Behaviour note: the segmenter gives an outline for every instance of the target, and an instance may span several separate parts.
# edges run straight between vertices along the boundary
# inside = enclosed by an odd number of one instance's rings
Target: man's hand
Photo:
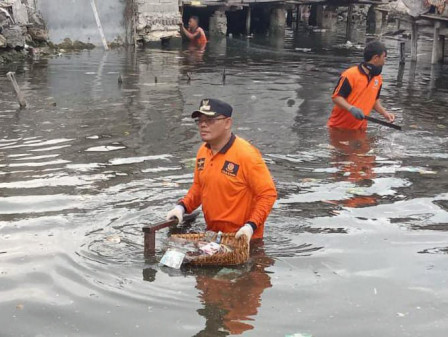
[[[166,220],[170,220],[175,217],[176,218],[180,221],[178,222],[181,223],[183,219],[183,214],[184,216],[185,211],[184,207],[180,205],[176,205],[172,210],[167,213]]]
[[[248,243],[249,242],[253,234],[253,229],[251,225],[250,224],[246,224],[240,228],[237,232],[235,236],[236,239],[238,239],[243,235],[245,235],[247,239]]]
[[[392,113],[385,112],[383,115],[388,121],[388,122],[393,123],[395,119],[395,115]]]
[[[352,106],[349,110],[349,111],[355,118],[359,120],[363,120],[365,117],[365,116],[362,110],[354,106]]]

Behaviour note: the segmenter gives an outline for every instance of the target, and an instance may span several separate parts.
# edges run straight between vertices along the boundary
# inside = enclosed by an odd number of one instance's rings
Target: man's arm
[[[349,104],[345,98],[341,96],[336,96],[332,98],[333,103],[341,108],[346,110],[349,111],[352,106],[353,105]]]
[[[395,115],[392,113],[387,112],[385,108],[382,105],[380,99],[378,99],[375,101],[374,110],[376,111],[385,117],[389,122],[393,122],[395,119]]]
[[[256,153],[248,155],[247,175],[246,179],[248,180],[249,188],[253,191],[255,203],[251,214],[247,222],[250,222],[258,226],[264,223],[270,212],[274,203],[277,198],[277,192],[273,180],[269,171],[258,150],[253,149]]]
[[[200,33],[199,29],[197,29],[195,33],[190,33],[182,24],[181,26],[181,30],[182,32],[188,39],[193,40],[197,38]]]

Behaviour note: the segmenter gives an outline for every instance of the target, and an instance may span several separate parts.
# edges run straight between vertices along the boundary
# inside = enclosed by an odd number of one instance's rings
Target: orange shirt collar
[[[219,152],[219,153],[224,154],[229,150],[234,143],[236,138],[236,136],[232,133],[230,138],[228,142],[223,146]],[[207,143],[205,146],[209,149],[210,149],[210,145]]]

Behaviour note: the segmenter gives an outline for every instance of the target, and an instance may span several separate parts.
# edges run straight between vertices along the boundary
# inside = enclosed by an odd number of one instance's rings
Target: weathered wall
[[[35,0],[38,9],[42,14],[47,24],[51,41],[57,43],[68,37],[73,40],[88,41],[95,44],[101,45],[101,40],[91,5],[90,0]],[[97,8],[107,41],[110,42],[114,40],[119,36],[123,41],[126,40],[125,31],[125,23],[124,16],[126,0],[96,0]]]
[[[137,39],[145,42],[158,41],[163,38],[179,37],[179,24],[181,21],[181,16],[179,10],[179,5],[178,0],[133,0],[136,6],[136,10],[138,14],[136,27]]]

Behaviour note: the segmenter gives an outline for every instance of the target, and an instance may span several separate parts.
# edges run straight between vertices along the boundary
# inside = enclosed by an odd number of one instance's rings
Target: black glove
[[[356,119],[361,120],[365,119],[365,116],[362,110],[354,106],[352,106],[349,110],[349,111]]]

